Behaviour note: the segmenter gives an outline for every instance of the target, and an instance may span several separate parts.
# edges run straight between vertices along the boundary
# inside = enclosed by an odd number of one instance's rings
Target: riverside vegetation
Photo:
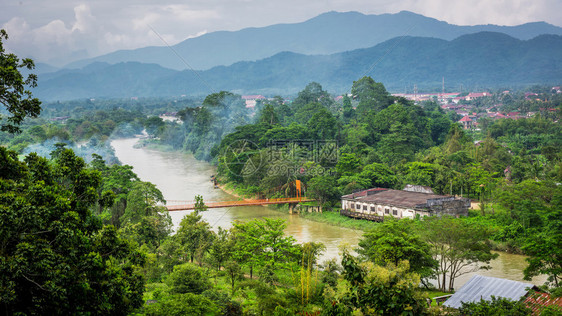
[[[90,118],[63,124],[34,120],[22,122],[26,116],[38,116],[37,103],[29,94],[19,94],[15,100],[33,100],[6,105],[8,115],[22,119],[7,121],[13,128],[2,135],[0,153],[0,233],[2,237],[0,268],[0,306],[8,314],[124,314],[171,315],[201,314],[212,315],[349,315],[354,314],[411,315],[438,314],[443,311],[426,306],[428,278],[437,278],[440,290],[451,288],[462,267],[473,262],[487,263],[495,257],[490,251],[494,243],[530,255],[526,276],[547,274],[552,292],[560,292],[562,221],[561,167],[559,111],[527,120],[493,122],[482,133],[484,139],[477,147],[471,139],[482,136],[464,131],[433,102],[421,106],[390,96],[383,85],[366,76],[355,82],[351,91],[355,99],[345,98],[340,106],[316,82],[307,86],[289,107],[280,97],[259,106],[254,116],[245,110],[239,96],[225,92],[209,95],[200,107],[189,106],[179,113],[184,123],[166,122],[137,110],[115,107],[99,110]],[[86,162],[64,143],[55,143],[46,159],[32,153],[22,156],[25,145],[45,140],[58,133],[78,141],[94,136],[101,145],[108,136],[121,129],[136,134],[143,128],[173,148],[191,151],[198,157],[218,163],[219,179],[255,195],[273,196],[292,193],[295,178],[307,183],[306,192],[328,207],[333,206],[340,194],[373,186],[399,188],[406,183],[432,186],[438,192],[461,194],[478,199],[484,207],[467,218],[434,218],[386,221],[365,233],[354,257],[344,245],[341,262],[317,262],[324,245],[315,242],[297,244],[292,237],[283,235],[284,221],[268,219],[234,223],[232,229],[213,231],[200,215],[207,208],[198,196],[196,210],[184,217],[176,233],[172,234],[170,217],[161,205],[163,195],[153,184],[139,180],[132,170],[94,153]],[[530,314],[526,308],[515,302],[495,301],[463,306],[461,314],[493,307],[507,314]],[[24,84],[17,57],[1,51],[1,60],[13,63],[15,82],[2,81],[7,88]],[[315,155],[308,155],[305,141],[313,140]],[[558,96],[546,94],[554,105]],[[249,140],[253,146],[236,148]],[[20,65],[32,67],[31,60]],[[502,172],[511,166],[508,177]]]

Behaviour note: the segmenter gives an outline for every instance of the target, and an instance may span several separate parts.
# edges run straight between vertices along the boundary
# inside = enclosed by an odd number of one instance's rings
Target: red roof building
[[[470,129],[474,127],[474,121],[467,115],[468,116],[464,116],[461,120],[457,121],[462,124],[464,129]]]
[[[527,307],[531,309],[533,315],[539,315],[544,308],[548,306],[553,306],[557,307],[562,312],[562,297],[553,298],[550,294],[546,293],[538,292],[533,293],[535,294],[530,295],[525,299],[524,303]]]

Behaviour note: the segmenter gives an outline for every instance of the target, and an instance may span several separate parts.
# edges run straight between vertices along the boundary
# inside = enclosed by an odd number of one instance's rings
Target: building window
[[[360,204],[356,204],[356,209],[359,210],[361,209],[361,205]]]
[[[362,207],[364,208],[362,209],[366,211],[367,209],[367,205],[365,205]]]
[[[385,214],[389,214],[389,210],[387,207],[385,210]]]
[[[373,212],[371,213],[376,212],[376,210],[374,206],[371,206],[370,208],[370,212]]]
[[[351,205],[351,209],[354,209],[355,208],[355,204],[353,203],[349,204]]]
[[[398,215],[398,212],[395,208],[393,211],[393,215]]]

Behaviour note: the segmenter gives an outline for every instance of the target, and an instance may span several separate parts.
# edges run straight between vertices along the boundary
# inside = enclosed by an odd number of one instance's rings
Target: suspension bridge
[[[290,210],[295,205],[302,202],[310,202],[315,200],[310,198],[304,197],[301,195],[303,191],[303,186],[300,180],[296,180],[288,184],[288,188],[297,196],[293,197],[277,198],[253,199],[246,199],[234,201],[219,201],[203,202],[207,208],[219,208],[230,207],[249,206],[260,205],[283,204],[290,204]],[[176,211],[191,210],[195,209],[195,201],[167,200],[167,207],[168,211]],[[212,176],[212,180],[216,184],[216,180]]]
[[[296,204],[302,202],[310,202],[315,200],[310,198],[304,197],[291,197],[287,198],[282,198],[260,199],[252,199],[233,201],[226,201],[206,202],[204,203],[207,208],[218,208],[231,207],[248,206],[259,205],[282,204]],[[171,205],[167,205],[166,208],[170,211],[174,211],[193,210],[195,207],[195,201],[187,201],[169,200],[167,204],[177,203],[181,203],[183,204]]]

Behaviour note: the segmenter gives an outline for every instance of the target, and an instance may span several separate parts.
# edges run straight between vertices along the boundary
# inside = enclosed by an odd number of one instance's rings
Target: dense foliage
[[[134,246],[120,236],[114,226],[102,226],[101,220],[88,209],[99,200],[96,192],[101,182],[100,172],[86,168],[83,160],[75,156],[71,150],[62,150],[55,154],[54,164],[34,154],[27,155],[25,162],[18,161],[16,154],[0,146],[0,215],[2,243],[0,251],[0,303],[2,310],[9,314],[15,313],[32,314],[61,314],[80,313],[125,315],[141,305],[144,282],[138,268],[144,264],[144,255],[135,250]]]
[[[39,99],[33,97],[30,91],[25,89],[36,86],[37,76],[31,73],[25,78],[18,68],[31,70],[35,67],[32,60],[28,58],[20,60],[15,54],[7,53],[6,54],[2,40],[8,40],[8,34],[4,29],[0,29],[0,103],[10,115],[5,120],[0,113],[0,130],[3,132],[8,132],[12,133],[20,131],[19,125],[23,122],[26,117],[37,117],[41,110]]]
[[[114,107],[111,101],[80,100],[78,109],[73,102],[47,105],[46,117],[20,124],[22,120],[11,120],[23,130],[22,134],[1,134],[0,156],[0,307],[8,314],[59,314],[236,315],[351,314],[422,315],[440,312],[428,307],[420,284],[427,288],[429,278],[436,278],[442,292],[454,287],[454,279],[476,262],[483,268],[496,256],[490,251],[495,247],[529,254],[525,277],[547,274],[551,286],[559,286],[561,271],[562,162],[560,125],[557,114],[516,121],[497,120],[486,125],[485,134],[465,132],[433,101],[420,105],[390,95],[383,85],[366,76],[354,82],[351,96],[345,96],[339,104],[317,83],[309,83],[289,105],[280,97],[258,104],[255,110],[247,109],[240,96],[228,92],[212,93],[198,106],[185,99],[179,105],[147,100]],[[313,242],[298,244],[293,237],[284,235],[285,221],[269,218],[233,223],[232,229],[212,228],[199,214],[207,210],[203,199],[197,195],[195,210],[184,216],[174,235],[163,195],[153,183],[141,181],[132,169],[100,154],[110,136],[131,136],[144,130],[149,137],[148,144],[164,144],[218,163],[218,180],[250,194],[267,197],[294,196],[301,188],[328,210],[336,204],[340,195],[371,187],[401,188],[406,184],[430,185],[439,193],[460,194],[480,200],[480,210],[467,218],[432,218],[394,221],[388,220],[363,235],[356,258],[343,248],[341,266],[336,261],[318,262],[326,246]],[[524,306],[501,300],[463,305],[462,313],[529,313]],[[86,162],[66,144],[83,141],[95,152]],[[22,155],[30,144],[53,142],[47,153]],[[180,122],[166,121],[154,114],[179,107]]]

